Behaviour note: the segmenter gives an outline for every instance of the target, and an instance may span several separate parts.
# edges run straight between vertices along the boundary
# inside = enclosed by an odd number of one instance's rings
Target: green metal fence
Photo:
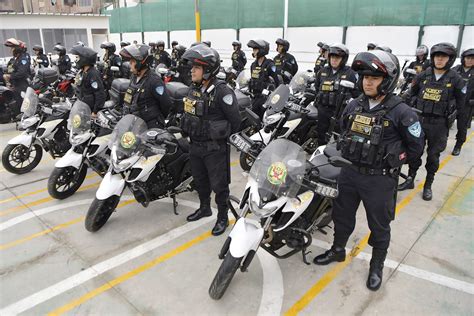
[[[295,27],[393,25],[398,26],[437,25],[474,25],[474,0],[288,0],[288,27]],[[106,12],[111,14],[109,25],[111,33],[186,30],[194,30],[194,0],[158,0],[151,3],[143,3],[134,7],[114,9]],[[277,27],[284,27],[284,0],[200,0],[201,20],[202,29],[230,29]]]

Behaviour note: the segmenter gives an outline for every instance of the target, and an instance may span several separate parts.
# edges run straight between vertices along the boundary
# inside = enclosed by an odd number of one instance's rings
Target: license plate
[[[234,134],[230,137],[229,141],[230,139],[231,144],[239,150],[247,154],[251,147],[251,143],[250,145],[243,137],[238,134]]]

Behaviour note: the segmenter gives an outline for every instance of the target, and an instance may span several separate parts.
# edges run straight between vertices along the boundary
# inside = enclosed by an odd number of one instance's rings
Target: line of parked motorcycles
[[[36,86],[27,88],[19,114],[13,117],[21,134],[9,140],[2,154],[2,164],[7,171],[17,174],[27,174],[40,163],[44,150],[53,158],[58,158],[48,180],[48,192],[55,199],[69,198],[80,188],[89,169],[103,178],[86,215],[85,228],[93,233],[104,226],[117,207],[126,188],[132,193],[137,202],[146,207],[153,201],[168,197],[172,198],[175,215],[177,206],[176,195],[193,190],[194,186],[189,159],[189,141],[177,126],[182,112],[183,97],[187,95],[189,87],[172,79],[174,73],[159,66],[154,70],[162,76],[170,77],[166,82],[167,91],[177,110],[167,119],[167,128],[150,130],[142,119],[130,114],[123,116],[121,108],[129,79],[115,78],[108,94],[110,98],[93,119],[88,105],[74,98],[73,75],[58,78],[43,72],[37,74]],[[331,222],[332,200],[338,195],[337,178],[341,167],[351,163],[341,157],[334,142],[318,147],[316,130],[319,112],[314,104],[315,92],[311,85],[313,76],[310,72],[299,72],[288,85],[280,85],[268,97],[264,105],[265,111],[262,120],[251,110],[252,96],[248,88],[248,75],[244,70],[239,74],[223,69],[226,81],[235,90],[242,119],[241,131],[229,137],[229,143],[239,151],[241,168],[248,172],[248,180],[241,198],[229,197],[229,208],[237,220],[219,253],[219,258],[223,260],[209,288],[209,295],[214,299],[221,299],[237,270],[246,271],[259,247],[277,258],[287,258],[300,252],[306,264],[307,248],[311,245],[313,232],[323,230]],[[352,83],[341,81],[341,86],[347,89],[355,88]]]

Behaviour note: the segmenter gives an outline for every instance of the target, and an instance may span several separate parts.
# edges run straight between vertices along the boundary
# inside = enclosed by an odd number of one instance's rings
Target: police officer
[[[149,46],[142,44],[137,45],[131,45],[124,48],[119,52],[124,60],[129,60],[131,68],[132,75],[129,86],[124,97],[124,112],[133,114],[143,119],[147,124],[148,128],[165,128],[165,119],[170,111],[172,105],[169,97],[166,91],[165,86],[160,76],[150,69],[149,65],[152,61],[153,57],[149,53]]]
[[[232,68],[236,70],[237,72],[241,72],[244,68],[247,62],[247,61],[245,53],[241,50],[241,42],[237,41],[233,41],[232,44],[233,48],[233,52],[231,57],[232,61]]]
[[[415,108],[422,112],[420,119],[425,135],[425,139],[427,143],[427,151],[426,166],[427,174],[423,190],[422,198],[428,201],[432,199],[432,185],[435,174],[439,167],[439,157],[446,147],[450,127],[456,118],[458,112],[464,104],[466,91],[464,82],[458,73],[450,69],[456,58],[456,49],[451,43],[440,43],[435,45],[431,48],[430,55],[431,67],[416,76],[408,92],[407,97]],[[421,155],[418,159],[412,162],[409,166],[408,176],[405,182],[399,185],[398,190],[414,189],[414,181],[417,171],[422,164]]]
[[[125,47],[130,45],[130,42],[126,41],[121,41],[120,43],[121,49]]]
[[[182,57],[185,52],[187,48],[185,46],[181,45],[177,45],[175,48],[177,60],[177,64],[176,69],[178,77],[178,80],[188,86],[192,84],[191,74],[191,70],[192,66],[184,60],[183,61]]]
[[[2,75],[5,82],[10,83],[13,91],[13,96],[15,100],[17,105],[16,109],[18,113],[21,107],[22,101],[21,92],[25,92],[28,87],[28,80],[30,76],[30,61],[25,51],[25,44],[21,41],[14,38],[9,38],[4,44],[5,46],[10,47],[12,54],[13,58],[9,62],[7,66],[7,74]]]
[[[253,49],[252,56],[256,59],[251,65],[251,76],[249,84],[249,88],[253,95],[252,111],[254,112],[262,118],[264,113],[263,105],[268,97],[269,92],[280,84],[280,80],[277,75],[276,68],[273,61],[265,57],[269,51],[269,43],[260,39],[255,40],[250,40],[247,45],[249,47]]]
[[[352,67],[361,77],[358,82],[359,88],[364,93],[349,103],[341,118],[341,135],[339,144],[343,158],[349,160],[353,164],[342,168],[338,180],[339,195],[333,202],[334,240],[331,249],[314,258],[314,264],[325,265],[335,261],[345,261],[345,246],[354,229],[356,220],[356,212],[361,201],[365,207],[370,234],[368,244],[373,247],[368,278],[366,284],[369,289],[375,291],[381,286],[384,262],[390,242],[390,222],[395,218],[396,190],[399,170],[402,164],[417,158],[421,155],[423,148],[423,133],[416,113],[399,97],[392,94],[397,82],[400,72],[398,60],[393,54],[378,50],[356,54]]]
[[[378,45],[376,43],[370,42],[367,44],[367,51],[370,51],[375,49]]]
[[[452,156],[457,156],[460,154],[462,146],[466,140],[467,129],[471,122],[474,103],[474,72],[473,68],[474,64],[474,48],[471,48],[464,51],[461,55],[461,64],[453,68],[463,79],[466,85],[466,93],[465,102],[458,113],[457,120],[457,126],[456,143],[452,152]]]
[[[326,54],[329,48],[330,47],[326,44],[322,42],[318,42],[317,46],[319,47],[319,55],[315,62],[314,71],[315,75],[325,66],[327,61],[327,57]]]
[[[179,57],[177,52],[176,49],[176,45],[177,47],[179,43],[175,40],[171,42],[172,51],[171,52],[171,66],[175,68],[176,66],[177,68],[178,62],[180,57]]]
[[[114,74],[114,73],[111,69],[112,66],[115,66],[121,68],[122,64],[121,57],[115,54],[116,48],[115,44],[111,42],[103,42],[99,48],[106,50],[103,57],[104,66],[103,79],[104,85],[106,90],[110,90],[114,76],[120,77],[122,75],[119,73]]]
[[[284,84],[289,84],[293,76],[297,73],[298,69],[298,65],[294,56],[289,53],[288,52],[290,45],[288,41],[284,39],[278,38],[276,41],[278,55],[273,58],[278,74],[282,76]]]
[[[155,54],[154,54],[157,64],[157,65],[162,64],[166,65],[167,69],[171,67],[171,58],[169,53],[165,51],[165,45],[164,41],[161,41],[161,40],[157,42],[157,49]]]
[[[39,66],[40,68],[49,66],[49,62],[48,57],[44,54],[43,49],[44,48],[40,45],[34,45],[33,47],[33,51],[34,51],[36,56],[35,65]]]
[[[64,46],[60,45],[55,45],[53,49],[59,56],[57,63],[59,74],[63,75],[68,71],[71,69],[71,62],[69,57],[66,53],[66,50]],[[78,45],[79,46],[83,47],[84,46]]]
[[[345,80],[353,82],[355,87],[357,79],[356,73],[350,67],[346,65],[349,55],[349,50],[344,44],[335,44],[329,48],[329,65],[322,68],[316,76],[315,87],[317,92],[316,99],[316,103],[318,107],[318,123],[317,127],[318,137],[318,145],[322,145],[326,144],[329,138],[327,134],[330,127],[331,118],[339,119],[339,117],[343,109],[337,107],[343,107],[343,101],[352,97],[356,98],[359,94],[356,88],[344,93],[344,87],[340,86],[340,81]]]
[[[403,74],[405,78],[412,76],[412,75],[407,73],[406,70],[407,69],[414,69],[416,72],[418,74],[425,70],[430,66],[430,62],[427,57],[428,57],[429,51],[428,47],[425,45],[420,45],[416,50],[416,60],[411,62],[409,65],[405,70]]]
[[[191,141],[190,154],[191,169],[200,200],[200,208],[187,217],[187,221],[195,221],[207,216],[211,216],[210,200],[211,190],[215,192],[215,200],[218,210],[217,221],[211,233],[215,236],[222,234],[228,226],[228,209],[227,202],[229,195],[230,171],[230,149],[227,143],[227,139],[230,134],[237,132],[241,121],[236,97],[233,91],[223,81],[215,79],[220,69],[220,56],[215,50],[203,44],[189,48],[182,57],[192,65],[192,76],[193,84],[188,95],[184,100],[184,114],[181,120],[181,127],[185,133],[189,135]]]
[[[87,104],[91,109],[92,117],[95,117],[97,112],[102,108],[105,102],[106,96],[101,76],[98,70],[94,66],[97,60],[97,52],[87,46],[75,45],[70,51],[71,54],[76,55],[76,67],[79,71],[76,76],[75,83],[77,90],[78,99]]]

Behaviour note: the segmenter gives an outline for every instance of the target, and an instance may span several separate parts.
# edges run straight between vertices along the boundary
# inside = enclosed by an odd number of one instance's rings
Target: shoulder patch
[[[91,87],[95,89],[98,89],[98,82],[96,81],[92,81],[91,83]]]
[[[226,103],[228,105],[232,105],[233,103],[233,98],[232,94],[228,94],[224,96],[223,99],[224,103]]]
[[[155,90],[158,95],[162,95],[164,92],[164,86],[157,86],[155,89]]]
[[[409,133],[415,137],[419,138],[421,134],[421,130],[422,130],[419,120],[408,127],[408,129]]]
[[[27,64],[27,60],[26,59],[22,59],[21,62],[24,66],[25,65]]]

